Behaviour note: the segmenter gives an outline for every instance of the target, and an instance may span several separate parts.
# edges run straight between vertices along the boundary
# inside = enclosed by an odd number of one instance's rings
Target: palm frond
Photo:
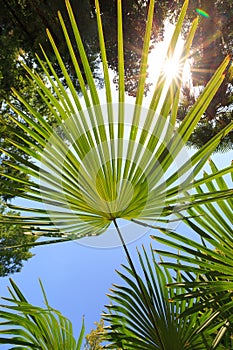
[[[0,306],[0,319],[2,320],[0,323],[1,327],[0,334],[0,344],[16,345],[10,349],[22,349],[65,350],[81,350],[81,346],[84,335],[84,323],[83,321],[82,326],[78,340],[74,338],[72,325],[70,321],[66,318],[58,311],[52,308],[48,303],[44,289],[40,280],[40,282],[45,304],[45,308],[35,306],[29,303],[24,296],[13,280],[10,279],[11,284],[10,293],[12,298],[1,298],[8,302]]]
[[[193,218],[188,218],[182,217],[183,221],[200,237],[201,241],[189,238],[188,235],[182,235],[175,232],[164,231],[169,238],[159,237],[153,237],[159,242],[179,250],[179,255],[175,252],[158,250],[159,254],[171,258],[175,262],[163,262],[166,266],[181,270],[189,273],[189,278],[178,284],[183,288],[185,288],[185,292],[175,297],[183,300],[192,299],[195,301],[192,307],[184,312],[184,314],[189,314],[200,311],[207,310],[211,311],[208,319],[204,323],[201,327],[214,330],[216,334],[216,347],[223,337],[229,337],[232,332],[233,318],[232,314],[233,306],[232,296],[233,286],[233,276],[232,272],[233,258],[232,219],[232,211],[233,205],[232,196],[227,199],[220,200],[216,203],[210,203],[188,209],[187,212]],[[196,191],[201,194],[207,189],[212,192],[229,188],[224,176],[215,178],[218,169],[214,162],[210,160],[211,174],[205,174],[206,183],[197,182]],[[199,276],[197,280],[192,277],[192,274]],[[177,283],[168,286],[176,288]],[[179,263],[178,266],[176,260],[179,256]]]
[[[20,118],[9,117],[21,128],[25,135],[18,136],[24,141],[24,146],[12,140],[9,141],[30,157],[27,161],[17,155],[17,161],[9,164],[19,171],[30,175],[30,179],[22,181],[19,176],[11,177],[15,184],[14,188],[28,204],[20,208],[25,214],[18,218],[4,217],[5,221],[16,221],[25,227],[25,231],[38,235],[59,237],[63,240],[101,234],[107,229],[113,220],[120,218],[128,220],[155,221],[186,209],[219,198],[232,196],[228,189],[217,192],[189,194],[191,173],[196,176],[223,136],[232,130],[233,123],[230,124],[204,147],[189,158],[181,161],[180,153],[211,100],[224,79],[224,75],[229,63],[229,56],[224,60],[187,116],[176,131],[176,119],[181,83],[181,78],[168,84],[165,77],[161,72],[148,108],[142,107],[153,15],[154,1],[150,2],[135,106],[130,106],[125,103],[124,81],[124,51],[121,1],[118,0],[118,46],[119,90],[118,103],[113,103],[113,95],[109,77],[108,66],[99,5],[96,0],[96,9],[98,29],[106,92],[106,101],[101,101],[94,81],[78,28],[70,4],[67,0],[66,6],[88,85],[87,89],[64,22],[59,12],[59,17],[65,40],[83,96],[82,101],[77,93],[52,36],[48,30],[48,37],[65,80],[68,90],[63,87],[46,53],[42,50],[46,64],[38,57],[38,64],[42,67],[48,83],[44,83],[37,73],[25,66],[26,71],[37,87],[39,93],[59,125],[58,130],[53,130],[46,120],[25,98],[15,91],[15,95],[27,109],[28,113],[22,111],[16,106],[10,105]],[[169,58],[173,56],[181,30],[188,4],[185,0],[167,54]],[[181,56],[181,61],[184,66],[197,26],[195,19],[186,40]],[[14,154],[8,154],[14,159]]]
[[[178,283],[182,281],[180,271],[175,274],[171,274],[168,269],[159,266],[152,251],[150,256],[144,248],[142,253],[138,252],[140,271],[136,275],[133,269],[123,265],[124,272],[117,272],[122,279],[123,285],[114,285],[109,296],[111,302],[103,316],[110,325],[106,327],[106,334],[104,335],[110,343],[105,347],[113,349],[117,347],[124,349],[178,349],[176,350],[185,349],[209,349],[212,342],[212,339],[207,332],[200,332],[200,325],[208,319],[210,313],[203,314],[199,313],[188,315],[182,318],[180,316],[185,310],[193,305],[193,301],[183,300],[172,303],[169,300],[173,299],[177,293],[181,293],[185,291]],[[170,283],[175,280],[177,283],[177,288],[171,290],[166,287],[166,283]]]

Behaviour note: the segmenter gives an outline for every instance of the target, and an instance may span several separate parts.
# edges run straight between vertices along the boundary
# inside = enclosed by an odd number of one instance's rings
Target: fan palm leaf
[[[10,349],[23,349],[60,350],[81,350],[81,347],[84,336],[84,322],[82,326],[78,340],[74,338],[72,325],[70,321],[66,318],[58,311],[49,306],[41,281],[40,282],[42,290],[44,296],[45,308],[35,306],[29,303],[24,296],[13,280],[10,280],[12,288],[9,289],[12,298],[2,298],[8,302],[0,306],[0,319],[2,320],[0,323],[1,327],[0,334],[0,344],[4,344],[15,345]]]
[[[49,31],[47,33],[68,88],[64,88],[46,54],[43,50],[44,62],[38,56],[38,64],[42,66],[48,83],[43,82],[37,73],[25,66],[29,76],[35,84],[44,102],[48,107],[60,126],[54,131],[46,120],[25,98],[14,91],[17,98],[27,108],[28,114],[11,104],[11,108],[19,115],[18,119],[8,115],[24,132],[25,136],[19,135],[28,146],[23,146],[13,140],[9,141],[31,157],[28,161],[9,153],[17,162],[12,162],[11,166],[31,176],[27,181],[17,176],[9,176],[14,182],[14,187],[29,204],[16,209],[29,213],[18,218],[4,217],[4,220],[10,220],[22,224],[26,231],[45,236],[58,236],[61,240],[81,238],[85,236],[101,234],[118,218],[140,222],[147,220],[162,221],[171,214],[202,203],[231,195],[228,190],[207,193],[187,194],[190,187],[190,178],[197,175],[209,156],[223,138],[233,127],[233,122],[229,125],[189,159],[185,160],[174,169],[174,164],[179,163],[179,155],[205,110],[224,79],[224,74],[229,64],[229,56],[224,60],[189,113],[177,130],[176,120],[181,82],[181,77],[167,85],[166,77],[161,73],[156,84],[148,109],[143,108],[143,100],[154,7],[154,0],[150,2],[135,105],[129,107],[125,101],[124,78],[124,50],[121,1],[117,0],[118,8],[118,55],[119,87],[118,102],[114,104],[107,59],[99,5],[96,0],[96,10],[101,56],[105,82],[106,100],[101,100],[95,84],[71,6],[67,0],[66,4],[76,44],[78,48],[88,85],[87,89],[64,22],[59,12],[59,18],[67,46],[82,93],[82,101],[77,93],[60,54]],[[187,0],[184,3],[166,55],[173,56],[181,30],[188,4]],[[184,67],[197,25],[195,19],[186,40],[181,56],[181,62]]]
[[[168,269],[159,266],[152,251],[150,256],[144,248],[142,253],[138,252],[140,271],[135,276],[135,271],[127,266],[123,266],[125,272],[117,272],[125,283],[122,285],[113,285],[110,297],[111,304],[107,306],[108,311],[103,315],[105,320],[110,323],[104,335],[110,343],[106,348],[136,349],[140,350],[145,349],[177,350],[184,349],[210,349],[212,339],[207,332],[200,332],[200,325],[209,318],[209,313],[195,313],[181,318],[179,317],[185,310],[193,305],[193,301],[186,300],[178,301],[172,303],[168,301],[178,293],[182,293],[186,290],[179,286],[175,289],[169,290],[165,285],[175,280],[179,284],[182,279],[179,271],[172,276]]]
[[[173,268],[182,270],[188,273],[188,277],[178,285],[186,290],[177,297],[184,300],[191,299],[195,301],[191,308],[186,310],[183,314],[189,314],[197,312],[200,310],[207,310],[211,311],[209,317],[203,324],[202,328],[214,329],[216,335],[216,339],[212,349],[216,348],[219,342],[228,339],[229,345],[233,328],[233,276],[232,272],[233,258],[232,218],[233,202],[232,197],[213,204],[211,203],[188,209],[187,212],[193,218],[183,218],[187,225],[200,236],[202,242],[189,238],[188,235],[181,235],[174,232],[165,232],[170,238],[157,237],[153,237],[161,243],[163,243],[179,250],[179,254],[171,252],[158,250],[159,254],[177,259],[179,256],[179,265],[176,261],[164,264]],[[195,188],[199,194],[208,189],[210,192],[229,188],[225,178],[222,176],[215,181],[211,179],[211,175],[217,172],[219,168],[210,160],[211,173],[209,176],[205,173],[205,178],[210,180]],[[178,283],[169,285],[176,288]],[[197,275],[198,279],[193,277]]]

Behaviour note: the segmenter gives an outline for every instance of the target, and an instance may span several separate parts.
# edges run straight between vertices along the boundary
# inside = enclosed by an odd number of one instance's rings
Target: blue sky
[[[94,322],[99,320],[105,304],[109,302],[106,293],[108,293],[112,283],[116,283],[120,281],[114,269],[119,269],[122,263],[126,263],[126,259],[123,251],[121,247],[106,249],[81,245],[82,241],[76,241],[47,246],[38,247],[31,250],[36,255],[26,263],[21,272],[12,276],[29,301],[34,304],[43,306],[43,299],[37,279],[41,278],[47,294],[50,305],[59,310],[72,321],[76,335],[78,335],[81,323],[82,316],[85,316],[86,333],[88,333],[94,326]],[[217,154],[212,157],[216,163],[220,168],[228,166],[233,158],[233,151],[222,154]],[[128,247],[133,258],[136,258],[135,250],[136,246],[140,247],[142,244],[149,245],[150,241],[149,236],[152,232],[152,230],[142,237],[134,242],[129,244]],[[8,296],[7,286],[9,285],[8,278],[2,278],[0,286],[0,296]],[[181,233],[187,234],[188,230],[182,223],[177,229]],[[3,346],[2,349],[6,350],[9,348]],[[152,242],[155,247],[156,242]]]
[[[108,301],[106,294],[112,283],[120,282],[114,269],[120,268],[120,264],[126,262],[123,251],[121,247],[109,249],[94,248],[83,246],[76,242],[69,242],[54,245],[38,247],[31,250],[36,255],[27,262],[21,272],[12,276],[14,280],[21,289],[29,301],[37,305],[43,305],[38,279],[41,278],[47,294],[50,305],[62,312],[73,322],[76,334],[78,333],[81,322],[82,315],[85,315],[85,323],[87,332],[94,327],[94,322],[99,320],[103,307]],[[8,278],[2,278],[0,289],[0,295],[7,296],[7,285],[9,285]],[[135,251],[135,247],[147,242],[148,238],[144,237],[143,238],[128,246],[133,256]]]
[[[43,299],[38,280],[40,278],[44,286],[50,305],[60,311],[73,322],[76,337],[78,335],[81,324],[82,316],[85,316],[86,333],[90,332],[91,328],[94,328],[94,322],[99,321],[105,304],[109,302],[106,293],[108,293],[112,284],[120,281],[114,269],[119,269],[122,263],[127,263],[122,247],[109,248],[91,247],[87,245],[83,245],[81,241],[38,247],[30,250],[36,255],[26,263],[21,272],[11,276],[31,303],[37,305],[43,306]],[[127,245],[134,260],[136,256],[135,250],[136,246],[140,247],[143,244],[148,246],[150,242],[149,236],[152,232],[150,231],[134,242]],[[227,167],[233,158],[233,152],[229,152],[224,154],[217,154],[212,157],[219,168]],[[7,286],[10,284],[8,278],[2,278],[0,286],[0,296],[8,296]],[[182,224],[177,228],[180,233],[187,234],[188,229]],[[2,350],[8,350],[8,346],[2,346]],[[156,243],[153,243],[154,248]]]

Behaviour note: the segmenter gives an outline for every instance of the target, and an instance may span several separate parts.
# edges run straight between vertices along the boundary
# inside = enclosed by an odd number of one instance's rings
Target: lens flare
[[[209,18],[209,14],[205,11],[199,8],[197,8],[196,11],[198,14],[206,18]]]

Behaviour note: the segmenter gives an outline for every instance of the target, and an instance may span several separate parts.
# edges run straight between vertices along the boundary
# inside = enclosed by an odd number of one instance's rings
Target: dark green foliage
[[[35,243],[36,237],[32,235],[25,235],[23,230],[20,225],[14,224],[4,223],[0,223],[0,276],[6,276],[20,271],[23,266],[23,262],[31,258],[33,255],[29,250],[29,248],[25,245]],[[1,210],[1,215],[0,220],[6,213],[6,211],[2,205]],[[9,211],[7,214],[16,216],[17,214],[15,212]],[[17,248],[18,245],[24,245],[25,243],[24,247]]]
[[[18,65],[17,60],[20,54],[26,61],[27,65],[32,66],[35,62],[35,51],[42,59],[41,51],[38,44],[41,44],[50,59],[54,64],[58,74],[60,73],[60,68],[56,65],[54,53],[47,39],[46,28],[49,29],[53,37],[72,76],[73,67],[68,53],[64,46],[64,41],[63,34],[57,16],[57,11],[60,10],[66,19],[65,2],[58,0],[54,2],[25,0],[20,2],[12,0],[8,1],[1,0],[3,11],[1,11],[0,20],[1,32],[0,37],[5,46],[2,49],[2,57],[6,57],[5,49],[11,51],[11,55],[7,54],[7,60],[0,65],[0,72],[3,68],[2,77],[4,90],[9,92],[12,86],[18,87],[18,76],[6,74],[5,66],[10,64],[13,68],[11,73],[14,73],[15,67]],[[88,1],[76,1],[74,5],[81,33],[85,33],[85,40],[86,46],[92,66],[93,72],[96,67],[95,62],[99,51],[96,45],[97,33],[95,20],[91,14],[91,8]],[[22,71],[20,75],[24,81],[26,74]]]
[[[199,16],[200,21],[198,30],[193,43],[192,66],[191,70],[194,89],[201,88],[205,87],[213,73],[220,64],[223,58],[228,54],[232,55],[233,49],[233,31],[232,26],[233,8],[231,0],[223,1],[204,1],[200,2],[195,0],[190,0],[188,13],[187,26],[190,20],[197,16],[196,9],[201,7],[210,17]],[[232,107],[233,109],[233,76],[231,70],[226,75],[225,80],[208,107],[199,123],[189,141],[189,145],[199,148],[206,143],[229,123],[233,120]],[[193,92],[193,88],[186,86],[184,101],[181,101],[181,110],[178,117],[181,121],[183,116],[196,99],[198,94]],[[224,151],[232,149],[233,137],[233,131],[218,145],[217,151]],[[178,1],[179,7],[183,1]]]
[[[187,143],[188,146],[193,147],[200,148],[206,144],[211,138],[215,136],[225,127],[233,120],[233,116],[232,107],[229,106],[229,108],[225,107],[220,107],[216,113],[215,117],[209,118],[206,113],[202,117]],[[178,111],[178,117],[179,121],[183,120],[186,115],[190,109],[191,105],[195,102],[195,98],[187,87],[184,87],[182,99],[180,103],[180,107]],[[220,143],[216,149],[216,152],[225,152],[231,150],[233,147],[233,133],[232,130],[229,134],[225,135],[224,134]],[[217,93],[211,103],[213,108],[213,101],[218,98]]]
[[[62,0],[57,0],[53,2],[25,0],[19,2],[14,0],[7,1],[1,0],[3,10],[0,16],[0,24],[1,28],[0,39],[3,43],[0,64],[0,70],[2,78],[2,90],[9,92],[12,86],[18,87],[19,74],[15,74],[16,67],[18,66],[17,60],[20,54],[26,60],[27,65],[32,66],[35,61],[34,53],[36,52],[42,58],[41,52],[39,48],[39,43],[44,48],[58,75],[61,75],[60,67],[56,62],[54,53],[47,39],[45,31],[47,27],[52,35],[74,84],[79,92],[78,80],[75,77],[73,65],[68,52],[64,43],[64,37],[57,16],[57,10],[61,11],[68,29],[71,40],[74,42],[65,7],[65,2]],[[146,22],[146,16],[148,8],[148,1],[139,1],[128,0],[123,2],[124,39],[125,43],[124,50],[125,64],[126,89],[131,95],[135,95],[140,65],[140,61]],[[79,28],[88,57],[90,66],[96,80],[102,85],[102,77],[98,73],[99,49],[95,13],[95,0],[77,1],[72,0],[71,3]],[[116,1],[100,1],[109,66],[117,73],[117,48],[116,5]],[[152,39],[157,42],[163,38],[164,20],[168,14],[172,2],[165,1],[163,2],[158,2],[155,10]],[[73,45],[74,50],[80,64],[79,54],[75,45]],[[19,76],[25,78],[25,73],[21,71]],[[9,75],[9,66],[11,67]]]
[[[233,120],[233,115],[231,111],[223,113],[218,113],[216,119],[210,120],[204,117],[199,123],[194,132],[191,136],[188,142],[188,145],[201,147],[209,141],[213,137],[218,134],[221,130]],[[225,152],[233,149],[233,132],[231,132],[227,135],[223,135],[222,140],[216,150],[216,151]]]

